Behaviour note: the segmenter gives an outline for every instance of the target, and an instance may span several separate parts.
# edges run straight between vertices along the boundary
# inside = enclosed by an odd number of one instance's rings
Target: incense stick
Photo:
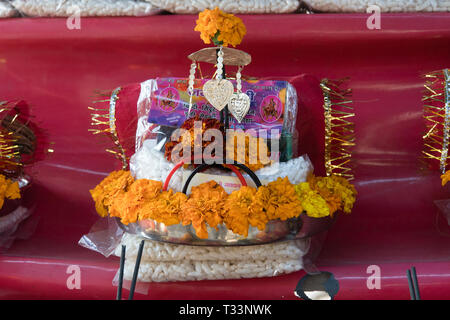
[[[122,245],[122,249],[121,253],[120,264],[119,275],[117,293],[116,300],[121,300],[122,298],[122,290],[123,280],[124,268],[125,258],[126,246],[124,245]]]
[[[141,259],[143,250],[144,242],[144,240],[142,240],[140,244],[138,254],[136,260],[135,268],[134,270],[133,277],[130,289],[130,293],[128,299],[129,300],[133,300],[134,293],[136,285],[139,269]]]
[[[409,288],[411,300],[416,300],[416,298],[412,281],[411,272],[411,271],[409,268],[407,271],[407,275]]]
[[[420,296],[418,281],[415,267],[412,267],[412,276],[414,291],[416,300],[420,300],[421,299]]]

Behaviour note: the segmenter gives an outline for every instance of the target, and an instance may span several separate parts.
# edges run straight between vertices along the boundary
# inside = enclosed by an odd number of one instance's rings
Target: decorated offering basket
[[[0,101],[0,219],[0,251],[8,250],[17,237],[26,238],[32,233],[32,227],[20,228],[22,223],[31,216],[34,210],[34,206],[31,199],[28,195],[32,185],[32,173],[28,170],[35,162],[41,160],[47,153],[51,149],[46,149],[47,143],[44,133],[33,121],[30,111],[30,106],[23,100]]]
[[[296,126],[298,99],[296,89],[286,80],[242,79],[241,70],[252,61],[249,53],[226,46],[239,44],[246,30],[240,19],[215,10],[203,13],[207,16],[216,14],[232,21],[236,29],[236,37],[218,39],[201,25],[204,17],[200,14],[196,30],[202,33],[202,39],[212,39],[216,46],[202,49],[189,55],[191,61],[189,78],[158,78],[140,83],[138,99],[127,102],[126,88],[117,88],[112,92],[109,106],[105,115],[94,114],[94,124],[105,124],[110,127],[95,132],[109,132],[118,147],[116,153],[122,161],[124,170],[129,166],[130,170],[113,173],[91,192],[99,215],[115,217],[119,227],[127,233],[139,235],[147,239],[171,243],[204,246],[231,246],[252,245],[310,237],[331,227],[335,220],[335,212],[343,208],[345,194],[353,198],[353,191],[346,181],[313,179],[315,186],[303,185],[312,173],[312,164],[306,155],[297,158]],[[292,162],[303,160],[310,164],[310,170],[296,165],[274,172],[266,179],[262,170]],[[117,104],[136,110],[137,121],[135,133],[124,130],[124,123],[134,118],[129,110],[121,121],[121,109]],[[121,144],[125,136],[133,135],[135,153],[129,159]],[[217,69],[211,77],[204,77],[199,62],[203,62]],[[225,190],[225,177],[229,178],[224,169],[231,170],[238,177],[231,183],[235,186]],[[194,199],[188,191],[190,184],[204,187]],[[289,174],[297,168],[305,173],[302,178],[292,180]],[[203,174],[193,183],[192,178],[206,169],[209,174]],[[206,149],[214,150],[209,159],[204,158]],[[213,190],[221,189],[217,197],[209,198]],[[243,158],[238,159],[238,149],[243,146]],[[218,167],[219,173],[211,174],[212,167]],[[110,122],[99,122],[100,117],[108,118]],[[236,73],[230,72],[229,67],[237,67]],[[354,200],[350,199],[351,204],[344,211],[348,213]],[[250,178],[243,178],[242,171]],[[184,153],[180,157],[180,145]]]
[[[329,229],[340,212],[350,213],[357,193],[346,177],[351,176],[347,166],[349,156],[340,154],[352,144],[352,135],[346,131],[352,124],[347,119],[344,126],[338,121],[352,116],[348,91],[340,91],[340,82],[330,88],[330,80],[316,81],[308,77],[282,77],[278,79],[243,77],[240,71],[252,61],[249,53],[226,46],[239,44],[246,30],[239,18],[220,12],[217,8],[200,14],[196,29],[207,44],[211,39],[215,46],[197,51],[187,56],[191,60],[189,77],[160,77],[114,89],[91,107],[94,133],[108,133],[115,144],[114,149],[107,149],[122,161],[122,169],[113,171],[90,192],[100,217],[113,217],[112,229],[107,228],[108,246],[96,231],[83,237],[79,244],[108,256],[114,246],[114,254],[124,257],[124,248],[138,260],[142,256],[144,271],[132,276],[140,281],[175,281],[272,276],[303,269],[303,257],[309,250],[312,237]],[[326,145],[335,149],[326,151],[326,162],[345,172],[337,176],[327,169],[327,176],[315,176],[313,163],[308,155],[315,148],[300,148],[297,121],[299,104],[297,90],[310,85],[314,81],[320,95],[314,101],[324,98],[325,120],[327,135],[337,134],[325,139]],[[225,30],[212,32],[208,26],[209,17],[220,21],[229,19],[233,27],[232,36]],[[125,268],[125,278],[131,279],[130,265]],[[315,156],[314,164],[321,168],[322,164]],[[334,112],[335,105],[347,109]],[[200,62],[207,63],[206,68],[200,66]],[[148,249],[142,253],[145,241]],[[300,98],[309,93],[305,89]]]

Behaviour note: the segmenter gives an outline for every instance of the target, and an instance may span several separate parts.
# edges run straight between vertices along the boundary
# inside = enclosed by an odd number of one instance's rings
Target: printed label
[[[211,181],[215,181],[224,188],[225,191],[229,194],[232,192],[240,189],[242,185],[239,179],[234,175],[223,175],[203,173],[197,173],[192,179],[187,190],[188,196],[191,192],[191,187],[199,185]],[[183,171],[183,181],[182,185],[184,186],[187,179],[191,173],[191,171]],[[255,187],[256,186],[252,179],[243,175],[246,181],[248,186]],[[267,184],[267,181],[261,179],[261,183],[264,185]]]
[[[246,93],[250,99],[250,108],[248,113],[240,123],[229,113],[229,127],[233,129],[252,129],[256,130],[261,129],[277,129],[281,132],[283,127],[287,82],[285,81],[267,80],[260,80],[256,81],[242,81],[242,92]],[[188,79],[178,78],[156,78],[157,88],[151,95],[151,106],[148,118],[148,122],[162,125],[180,127],[188,116],[190,96],[187,92],[188,83]],[[203,95],[202,87],[209,79],[196,79],[194,85],[194,90],[192,98],[192,104],[190,117],[197,116],[201,118],[205,118],[220,119],[220,112],[213,107],[206,99]],[[231,80],[235,88],[236,86],[235,81]]]

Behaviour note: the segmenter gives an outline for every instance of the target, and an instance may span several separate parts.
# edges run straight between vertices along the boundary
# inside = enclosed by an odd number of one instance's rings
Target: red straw
[[[184,164],[184,161],[181,161],[171,170],[166,179],[163,186],[163,191],[167,191],[168,186],[171,178],[176,171]]]

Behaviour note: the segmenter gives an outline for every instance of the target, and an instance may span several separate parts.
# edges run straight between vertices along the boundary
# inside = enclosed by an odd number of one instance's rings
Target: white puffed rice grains
[[[206,9],[213,9],[217,7],[228,13],[237,14],[253,14],[276,13],[291,13],[296,11],[299,6],[300,2],[299,0],[145,0],[150,2],[154,5],[160,8],[174,13],[187,14],[193,14],[198,13]]]
[[[229,279],[266,277],[295,272],[303,268],[303,257],[309,250],[309,240],[295,240],[261,245],[229,247],[207,247],[169,244],[146,240],[142,256],[138,277],[138,281],[145,282],[158,282],[204,280]],[[129,281],[132,277],[139,245],[142,239],[138,235],[124,234],[121,244],[116,248],[115,255],[120,257],[121,245],[126,245],[126,261],[124,271],[124,278]]]
[[[10,2],[15,8],[25,15],[29,16],[44,17],[68,17],[78,13],[81,16],[140,16],[151,15],[161,11],[150,3],[145,1],[135,0],[54,0],[14,0]]]
[[[366,12],[368,7],[371,5],[375,5],[380,7],[381,12],[446,12],[450,11],[450,0],[370,0],[372,1],[364,0],[305,0],[304,2],[306,3],[314,10],[326,12]]]

